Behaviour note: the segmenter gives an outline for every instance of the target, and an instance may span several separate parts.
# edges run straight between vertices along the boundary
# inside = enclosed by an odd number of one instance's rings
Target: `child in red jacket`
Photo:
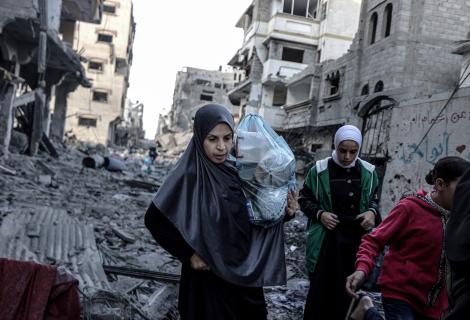
[[[356,290],[365,280],[375,265],[376,259],[385,246],[390,246],[383,262],[379,282],[385,314],[387,320],[403,319],[409,320],[420,319],[439,319],[442,313],[448,306],[448,298],[445,290],[446,264],[444,249],[444,232],[456,185],[459,179],[470,165],[468,161],[458,157],[445,157],[438,161],[435,166],[426,177],[426,182],[433,185],[433,190],[427,194],[423,189],[414,194],[405,195],[384,220],[374,231],[362,238],[356,261],[356,271],[347,278],[346,290],[351,296],[358,298]],[[376,319],[374,307],[366,312],[365,319]]]

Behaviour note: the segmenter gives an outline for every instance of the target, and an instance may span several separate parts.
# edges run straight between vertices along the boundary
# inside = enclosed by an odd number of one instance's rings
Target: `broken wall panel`
[[[13,211],[4,219],[0,228],[0,256],[16,260],[31,261],[42,263],[64,265],[79,281],[80,288],[109,289],[110,287],[103,269],[100,256],[95,241],[93,225],[85,225],[70,217],[65,210],[49,208],[36,208],[32,209],[22,209]]]

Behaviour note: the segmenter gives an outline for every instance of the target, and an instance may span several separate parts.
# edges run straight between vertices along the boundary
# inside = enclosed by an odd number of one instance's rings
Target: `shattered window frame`
[[[341,97],[342,76],[342,72],[338,70],[330,73],[326,76],[325,81],[325,85],[324,92],[325,94],[323,100],[325,101],[337,99]]]
[[[283,0],[282,7],[282,12],[286,14],[308,18],[316,19],[317,14],[316,13],[316,6],[318,5],[318,1],[314,0]]]
[[[117,9],[115,4],[109,3],[104,3],[103,6],[103,13],[107,14],[116,15],[116,9]],[[112,10],[109,10],[110,9]]]
[[[100,32],[99,34],[98,32],[97,42],[106,43],[113,43],[114,37],[113,35],[105,33]],[[111,41],[108,41],[109,40]]]
[[[108,103],[109,101],[109,93],[105,91],[101,90],[93,90],[92,93],[92,99],[94,102],[103,103]]]
[[[282,46],[282,53],[281,60],[291,62],[303,64],[305,53],[305,50],[290,47],[286,46]]]
[[[213,101],[213,96],[208,94],[201,94],[200,97],[200,101]]]
[[[275,86],[273,89],[273,95],[272,106],[275,107],[280,107],[286,104],[287,100],[287,87],[283,86]]]
[[[88,70],[91,71],[99,73],[103,73],[104,71],[104,64],[102,61],[94,60],[89,60],[88,63]]]
[[[88,117],[78,116],[78,126],[93,127],[97,127],[97,118],[92,117]]]

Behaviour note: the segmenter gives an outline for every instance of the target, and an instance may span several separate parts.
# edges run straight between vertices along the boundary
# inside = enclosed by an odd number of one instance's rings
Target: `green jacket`
[[[328,164],[329,158],[317,161],[315,165],[309,171],[306,177],[305,183],[311,190],[320,205],[321,210],[329,212],[333,211],[329,178]],[[322,223],[313,219],[309,219],[307,228],[306,243],[306,255],[307,269],[311,274],[314,270],[318,260],[326,230]],[[375,193],[378,185],[378,177],[375,170],[375,166],[363,160],[358,159],[361,165],[361,188],[360,211],[361,213],[369,210],[369,204]]]

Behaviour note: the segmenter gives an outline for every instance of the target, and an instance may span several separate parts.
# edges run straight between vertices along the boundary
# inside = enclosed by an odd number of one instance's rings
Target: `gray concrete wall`
[[[470,161],[470,87],[460,90],[441,116],[437,116],[452,92],[446,92],[433,95],[429,98],[415,99],[402,102],[393,112],[388,150],[391,160],[388,164],[384,181],[381,204],[384,214],[388,212],[404,192],[416,190],[421,187],[430,188],[425,182],[425,176],[439,159],[446,156],[459,156]],[[432,123],[436,123],[418,149],[417,146]]]

